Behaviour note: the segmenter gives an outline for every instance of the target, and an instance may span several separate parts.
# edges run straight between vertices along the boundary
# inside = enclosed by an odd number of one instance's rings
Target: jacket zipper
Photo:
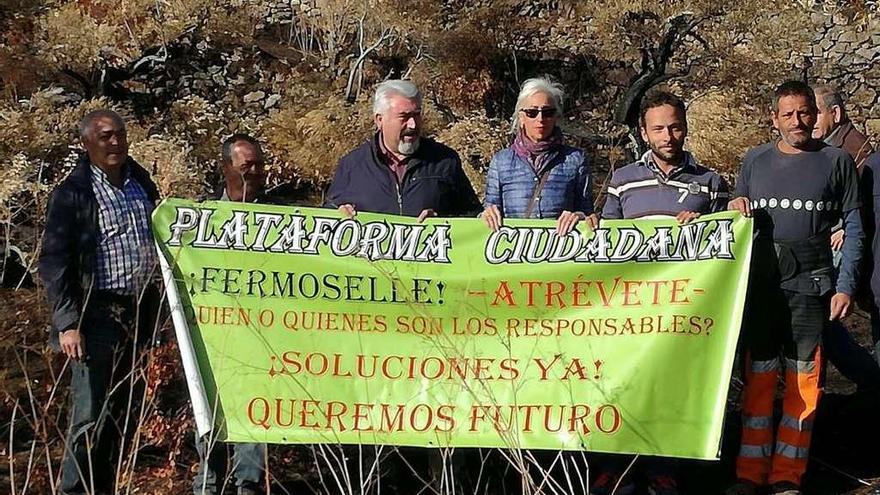
[[[396,180],[395,176],[395,181],[397,196],[398,205],[399,209],[399,214],[403,216],[402,203],[402,197],[400,187],[400,182]]]

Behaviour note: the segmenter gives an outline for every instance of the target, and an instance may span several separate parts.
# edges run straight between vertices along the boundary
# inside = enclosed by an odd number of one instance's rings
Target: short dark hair
[[[108,109],[98,109],[89,112],[80,120],[78,128],[80,138],[84,138],[90,132],[95,121],[100,118],[110,118],[124,129],[125,129],[125,123],[122,117],[117,113]]]
[[[645,117],[648,110],[662,106],[667,105],[671,106],[679,110],[684,117],[686,122],[686,108],[683,100],[670,92],[658,90],[650,92],[644,96],[640,104],[639,119],[640,125],[644,127],[645,123]]]
[[[222,144],[222,159],[223,163],[231,163],[231,153],[234,145],[239,142],[246,142],[254,146],[262,158],[263,154],[261,146],[257,139],[249,135],[241,133],[236,133],[225,139]]]
[[[778,112],[779,100],[784,97],[793,96],[800,96],[806,98],[813,109],[818,110],[814,90],[804,82],[799,80],[790,80],[780,84],[775,90],[771,102],[771,108],[774,112]]]

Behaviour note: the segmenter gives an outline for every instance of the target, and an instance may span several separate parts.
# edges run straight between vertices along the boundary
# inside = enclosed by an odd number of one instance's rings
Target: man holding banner
[[[222,192],[217,199],[224,201],[255,203],[267,203],[264,193],[266,177],[264,166],[264,156],[258,141],[252,137],[244,134],[236,134],[224,140],[222,147],[222,162],[221,166],[224,179],[224,186]],[[197,433],[196,444],[200,462],[193,484],[194,495],[218,495],[224,485],[228,466],[228,452],[225,444],[219,444],[211,433],[202,436]],[[254,495],[261,492],[266,470],[266,445],[262,443],[235,443],[233,447],[233,464],[232,471],[239,495]]]
[[[674,216],[681,223],[686,223],[702,215],[725,210],[728,197],[728,186],[720,175],[698,164],[691,154],[683,149],[688,130],[684,102],[675,95],[661,91],[648,94],[641,103],[641,136],[650,148],[638,161],[614,171],[608,190],[608,196],[602,214],[603,219],[630,219],[654,216]]]
[[[327,195],[326,206],[333,206],[349,217],[356,215],[358,211],[418,217],[419,221],[431,216],[455,217],[476,215],[481,210],[480,203],[463,169],[458,154],[443,144],[422,136],[421,92],[412,82],[403,80],[389,80],[378,85],[375,92],[373,106],[377,131],[372,138],[342,158],[337,167]]]
[[[688,130],[685,104],[680,98],[668,92],[656,91],[645,96],[640,107],[640,130],[642,138],[650,148],[639,160],[614,171],[608,189],[608,196],[602,212],[602,219],[632,219],[653,216],[673,216],[681,224],[690,222],[705,214],[714,213],[725,209],[728,196],[727,184],[720,175],[698,164],[691,154],[683,149]],[[674,461],[657,457],[647,458],[644,471],[648,479],[648,490],[653,495],[673,495],[678,493],[678,485],[674,471]],[[591,489],[592,495],[610,495],[619,482],[618,494],[634,493],[635,487],[631,480],[620,480],[624,466],[610,459],[596,477]]]
[[[860,244],[863,236],[858,209],[860,205],[857,174],[852,157],[844,151],[815,140],[811,135],[818,114],[813,89],[799,81],[788,81],[777,88],[773,97],[771,117],[781,139],[751,150],[745,157],[736,185],[736,197],[728,206],[746,215],[754,214],[756,229],[748,300],[745,311],[743,333],[746,349],[742,441],[736,469],[739,481],[727,491],[731,495],[751,495],[767,484],[774,495],[799,495],[802,478],[807,466],[813,421],[821,390],[821,336],[829,321],[845,317],[851,310],[852,296],[855,292],[859,259],[849,259],[841,268],[835,291],[830,240],[831,230],[842,217],[846,231],[856,233],[844,242]],[[775,432],[773,426],[773,403],[783,358],[786,370],[782,418]],[[862,253],[859,245],[852,252]]]

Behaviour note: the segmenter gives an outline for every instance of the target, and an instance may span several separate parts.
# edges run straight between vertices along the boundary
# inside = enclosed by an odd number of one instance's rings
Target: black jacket
[[[57,345],[58,333],[78,324],[82,313],[83,297],[92,285],[96,262],[97,241],[99,236],[98,215],[98,204],[92,189],[90,163],[87,156],[83,155],[72,172],[55,189],[49,199],[46,222],[38,264],[39,273],[47,292],[47,296],[52,312],[50,342]],[[150,200],[155,202],[159,196],[157,188],[146,170],[129,157],[127,164],[134,179],[141,185]]]
[[[336,169],[333,181],[328,191],[325,206],[336,207],[346,204],[353,204],[357,211],[413,216],[417,216],[425,209],[433,209],[440,217],[472,216],[480,212],[482,208],[471,184],[464,172],[458,154],[448,147],[428,138],[422,138],[418,150],[409,160],[403,180],[399,184],[395,174],[381,157],[377,132],[372,139],[357,148],[341,159]]]

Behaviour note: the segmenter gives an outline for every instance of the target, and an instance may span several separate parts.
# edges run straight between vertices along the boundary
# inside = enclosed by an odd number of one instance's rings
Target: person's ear
[[[375,114],[374,118],[374,122],[377,130],[381,130],[382,128],[382,114]]]
[[[639,128],[641,137],[644,142],[647,143],[649,142],[647,132],[644,126],[645,125],[640,125]]]
[[[834,123],[839,125],[842,121],[842,117],[843,113],[842,109],[839,105],[835,105],[833,106],[834,118]]]

